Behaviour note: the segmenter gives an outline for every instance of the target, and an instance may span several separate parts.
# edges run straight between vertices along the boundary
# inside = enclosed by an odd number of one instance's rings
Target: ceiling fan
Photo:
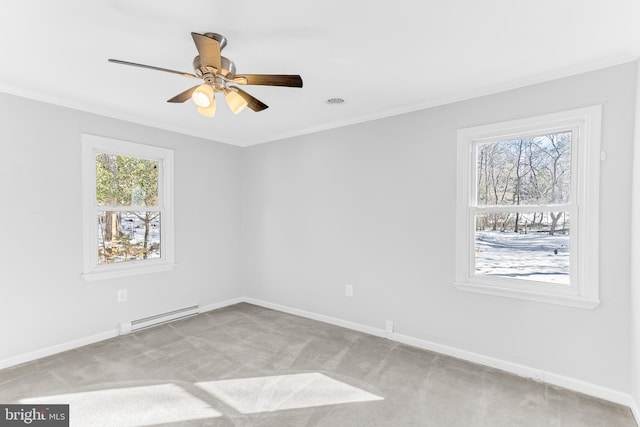
[[[191,34],[199,54],[193,60],[194,74],[185,72],[114,59],[108,59],[108,62],[139,67],[182,75],[186,77],[204,80],[204,83],[192,87],[168,100],[171,103],[182,103],[191,98],[197,106],[197,111],[201,114],[208,117],[214,117],[216,110],[215,93],[224,93],[227,104],[233,113],[237,114],[247,106],[254,111],[258,112],[268,108],[266,104],[236,86],[228,85],[232,83],[243,85],[263,85],[270,86],[303,87],[301,75],[264,74],[245,74],[237,75],[235,64],[227,58],[221,55],[221,50],[227,45],[227,39],[222,35],[215,33],[207,33],[201,34],[193,32]]]

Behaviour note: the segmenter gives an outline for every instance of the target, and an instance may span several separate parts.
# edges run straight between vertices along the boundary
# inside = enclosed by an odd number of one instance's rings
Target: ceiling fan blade
[[[239,84],[258,85],[277,86],[296,87],[300,88],[303,87],[303,82],[300,75],[288,75],[266,74],[243,74],[234,76],[234,82]]]
[[[207,66],[213,67],[217,70],[221,70],[221,62],[220,43],[216,40],[210,37],[200,34],[192,32],[191,34],[197,49],[200,56],[200,61]]]
[[[247,106],[254,111],[259,112],[269,107],[260,101],[256,98],[244,91],[239,88],[234,86],[229,87],[233,89],[247,102]]]
[[[109,62],[126,65],[149,69],[177,74],[187,77],[194,78],[201,78],[193,74],[179,71],[158,67],[147,65],[136,63],[121,60],[113,59],[108,59]]]
[[[167,102],[174,103],[182,103],[190,99],[192,94],[200,85],[197,85],[179,94],[168,100],[167,101]]]

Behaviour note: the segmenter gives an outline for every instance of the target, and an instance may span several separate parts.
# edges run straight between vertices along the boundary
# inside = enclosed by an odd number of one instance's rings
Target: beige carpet
[[[341,328],[247,304],[240,304],[188,319],[106,341],[5,370],[0,370],[0,403],[50,404],[69,403],[71,426],[83,427],[188,426],[358,427],[451,426],[541,426],[576,426],[636,427],[629,408],[463,361]]]

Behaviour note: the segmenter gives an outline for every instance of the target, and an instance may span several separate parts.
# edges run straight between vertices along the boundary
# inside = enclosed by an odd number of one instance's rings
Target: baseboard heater
[[[193,306],[186,307],[163,313],[127,322],[120,323],[119,331],[120,335],[131,333],[163,324],[185,318],[194,316],[199,314],[199,305],[191,305]]]

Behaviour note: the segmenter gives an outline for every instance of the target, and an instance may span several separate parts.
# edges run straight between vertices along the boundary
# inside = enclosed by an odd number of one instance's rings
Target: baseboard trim
[[[630,408],[633,414],[636,421],[636,423],[640,425],[640,407],[637,401],[632,397],[630,397],[631,401],[629,405]]]
[[[625,393],[598,385],[573,378],[553,373],[544,372],[543,382],[557,386],[569,389],[585,394],[603,399],[629,407],[632,411],[633,400],[630,394]],[[637,416],[635,420],[639,420]]]
[[[449,356],[502,370],[520,376],[540,381],[544,381],[544,371],[523,365],[495,358],[449,346],[396,333],[390,333],[388,338],[398,342]]]
[[[630,395],[608,388],[580,380],[520,364],[456,348],[400,334],[391,333],[389,339],[405,344],[457,358],[482,365],[491,367],[523,377],[568,389],[623,405],[631,407],[632,400]]]
[[[388,333],[384,330],[308,311],[277,304],[254,298],[246,297],[244,302],[311,319],[380,337],[386,337],[390,340],[446,355],[482,365],[491,367],[520,376],[568,389],[629,407],[633,413],[638,423],[640,417],[637,406],[633,400],[631,395],[591,383],[516,363],[429,341],[397,333]]]
[[[269,302],[262,300],[248,297],[244,298],[244,302],[290,314],[296,315],[307,318],[361,332],[380,337],[386,337],[385,331],[383,330],[352,322],[316,313]]]
[[[31,352],[8,358],[9,359],[0,360],[0,369],[6,368],[29,362],[38,359],[91,344],[113,338],[119,335],[118,329],[114,329],[86,337],[70,341],[60,344],[48,347]]]
[[[214,310],[227,307],[233,305],[241,303],[246,301],[246,298],[240,297],[226,300],[216,303],[200,306],[199,313],[203,313]]]

